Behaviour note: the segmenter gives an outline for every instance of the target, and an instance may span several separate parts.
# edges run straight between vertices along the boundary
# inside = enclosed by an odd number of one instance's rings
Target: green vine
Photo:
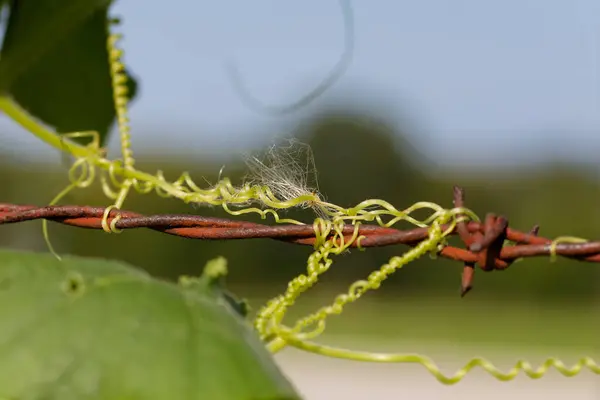
[[[328,317],[342,313],[345,306],[356,301],[366,292],[377,290],[390,275],[407,264],[425,255],[437,253],[445,244],[446,237],[461,220],[479,220],[472,211],[464,208],[446,209],[431,202],[420,202],[400,211],[384,200],[372,199],[363,201],[353,207],[345,208],[325,201],[314,191],[306,190],[291,198],[277,196],[273,186],[248,183],[235,187],[226,176],[210,187],[200,188],[186,171],[175,181],[168,181],[160,170],[153,174],[136,169],[131,144],[127,104],[128,100],[122,50],[117,45],[120,36],[112,33],[107,42],[117,123],[121,141],[121,159],[109,160],[96,132],[75,132],[59,134],[44,127],[8,96],[0,97],[0,109],[15,121],[47,144],[74,157],[74,162],[68,173],[70,184],[51,201],[54,205],[72,189],[89,187],[99,177],[104,194],[113,201],[104,214],[103,227],[106,232],[119,233],[115,225],[119,218],[119,214],[109,222],[109,212],[122,207],[131,190],[144,194],[153,192],[162,197],[176,198],[186,203],[204,204],[221,207],[230,215],[258,214],[264,219],[271,217],[277,223],[305,224],[300,221],[280,217],[278,211],[300,206],[313,208],[317,217],[313,224],[317,239],[312,254],[308,257],[306,273],[292,279],[284,293],[268,302],[257,314],[254,323],[257,332],[270,351],[276,352],[288,345],[319,354],[357,360],[381,362],[409,362],[422,364],[441,382],[448,384],[459,382],[474,366],[480,366],[499,380],[512,380],[521,369],[531,378],[540,378],[553,365],[564,375],[573,376],[585,367],[600,375],[600,368],[591,358],[583,358],[573,367],[567,367],[559,360],[549,359],[537,370],[525,361],[519,361],[515,367],[507,373],[500,372],[489,362],[478,358],[471,360],[452,377],[445,376],[431,360],[424,356],[407,354],[374,354],[323,346],[311,341],[324,331]],[[366,278],[351,285],[347,292],[336,297],[333,303],[299,320],[290,327],[284,324],[284,317],[302,293],[308,290],[331,268],[334,258],[354,244],[360,249],[359,227],[364,223],[374,222],[383,227],[390,227],[403,220],[419,227],[428,228],[428,238],[402,255],[394,257]],[[413,217],[414,211],[427,209],[431,212],[424,220]],[[92,137],[89,145],[80,145],[70,139],[78,137]],[[344,236],[342,229],[351,225],[355,231],[349,239]],[[44,235],[48,239],[47,228],[44,224]]]

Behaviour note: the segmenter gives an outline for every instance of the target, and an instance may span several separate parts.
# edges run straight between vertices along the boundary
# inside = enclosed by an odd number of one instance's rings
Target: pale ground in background
[[[305,400],[331,400],[336,399],[351,400],[426,399],[495,400],[543,399],[562,399],[595,400],[600,399],[600,376],[584,371],[572,378],[567,378],[552,370],[540,380],[534,380],[520,374],[515,380],[508,382],[499,381],[480,369],[473,370],[460,382],[451,386],[442,385],[419,364],[392,364],[362,363],[324,357],[298,351],[294,349],[288,349],[277,355],[276,359],[285,373]],[[443,351],[424,352],[439,364],[443,364],[442,369],[448,375],[465,363],[468,358],[451,354]],[[482,354],[496,364],[503,371],[507,371],[514,362],[515,357],[510,356],[502,360],[487,354]],[[544,357],[539,356],[527,357],[536,368]],[[570,365],[575,362],[575,357],[564,359],[565,364]],[[471,357],[479,353],[473,352]]]

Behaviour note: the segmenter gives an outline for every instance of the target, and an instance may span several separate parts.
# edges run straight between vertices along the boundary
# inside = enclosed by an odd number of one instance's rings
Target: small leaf
[[[0,398],[21,399],[135,399],[288,400],[299,399],[293,388],[277,368],[270,355],[243,319],[210,295],[158,280],[126,264],[106,260],[65,257],[60,261],[46,254],[0,251],[0,390]]]
[[[249,306],[246,300],[238,298],[226,289],[225,280],[227,273],[227,260],[223,257],[217,257],[207,262],[205,266],[201,277],[197,278],[193,277],[185,276],[180,277],[179,284],[184,288],[196,291],[203,294],[213,296],[218,299],[224,300],[228,306],[242,317],[247,317],[249,313]]]
[[[0,59],[0,91],[7,92],[28,112],[61,133],[93,130],[99,132],[102,144],[115,118],[115,113],[107,47],[108,31],[108,10],[110,2],[106,0],[39,0],[35,1],[11,0],[9,19]],[[134,97],[138,84],[130,77],[128,85],[130,99]]]

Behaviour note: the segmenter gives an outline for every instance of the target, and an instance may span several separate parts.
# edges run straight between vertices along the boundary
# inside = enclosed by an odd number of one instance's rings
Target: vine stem
[[[565,376],[574,376],[587,367],[593,373],[600,374],[600,367],[589,357],[582,358],[573,366],[567,367],[559,359],[549,358],[536,369],[527,362],[520,359],[509,372],[501,372],[487,360],[474,357],[453,375],[447,377],[431,359],[417,354],[392,354],[370,353],[322,345],[305,339],[319,335],[322,329],[304,333],[296,333],[315,322],[322,322],[323,329],[325,318],[342,312],[342,306],[357,300],[365,290],[376,290],[383,281],[397,269],[428,252],[439,251],[437,246],[452,229],[444,230],[444,224],[452,218],[471,213],[461,207],[448,210],[430,202],[420,202],[400,212],[384,200],[370,199],[362,202],[352,209],[341,209],[334,220],[320,226],[316,221],[314,229],[319,246],[309,258],[306,275],[301,275],[291,281],[285,296],[285,301],[274,301],[260,312],[256,325],[261,336],[274,338],[266,343],[267,349],[274,353],[288,346],[326,356],[360,361],[417,363],[422,365],[439,381],[445,384],[454,384],[463,379],[471,369],[478,366],[497,379],[504,381],[513,380],[521,370],[528,376],[535,379],[542,377],[552,367]],[[428,240],[423,241],[402,256],[393,258],[378,270],[370,274],[366,280],[358,281],[351,285],[347,293],[338,296],[332,305],[323,308],[301,320],[291,330],[280,323],[288,307],[292,306],[297,297],[316,282],[316,276],[327,271],[333,260],[327,257],[339,255],[353,242],[360,246],[356,241],[360,224],[354,224],[354,235],[348,243],[344,243],[344,234],[338,223],[343,223],[345,218],[353,218],[354,222],[375,220],[385,229],[402,219],[421,227],[430,226],[432,230]],[[90,176],[95,167],[108,171],[111,177],[118,174],[127,180],[117,198],[117,205],[123,199],[132,181],[137,180],[147,182],[171,196],[181,199],[185,198],[186,192],[160,178],[127,166],[123,160],[108,160],[98,142],[83,146],[58,133],[45,128],[8,96],[0,96],[0,108],[12,119],[51,147],[74,156],[90,168]],[[501,255],[498,250],[494,253],[491,246],[508,235],[508,223],[502,218],[487,218],[481,237],[467,240],[469,250],[481,253],[481,258],[487,268],[488,258],[495,259]],[[580,239],[567,237],[556,239],[550,243],[543,242],[544,250],[555,256],[559,249],[559,242],[573,242],[580,246],[587,245]],[[408,215],[420,208],[427,208],[435,211],[426,221],[420,221]],[[111,208],[107,208],[102,221],[105,230]],[[328,246],[322,241],[334,229],[337,236],[326,242]],[[111,220],[110,231],[114,231],[118,221],[116,217]],[[383,222],[382,215],[394,216],[391,222]],[[268,322],[275,322],[275,329],[265,329]],[[505,269],[510,263],[504,262],[499,269]],[[234,212],[239,215],[252,209]],[[294,205],[289,201],[278,204]],[[462,194],[455,190],[455,198]],[[276,201],[267,197],[269,204]],[[471,218],[478,220],[474,213]],[[375,205],[378,209],[372,210]]]
[[[176,197],[183,197],[185,193],[174,188],[166,182],[162,182],[153,175],[133,169],[125,168],[101,156],[98,149],[94,149],[88,146],[83,146],[71,140],[62,137],[58,134],[49,130],[36,121],[23,109],[7,96],[0,96],[0,109],[8,116],[35,136],[52,147],[75,157],[85,159],[93,165],[104,170],[108,171],[112,168],[114,173],[122,176],[127,179],[135,179],[142,181],[149,182]]]

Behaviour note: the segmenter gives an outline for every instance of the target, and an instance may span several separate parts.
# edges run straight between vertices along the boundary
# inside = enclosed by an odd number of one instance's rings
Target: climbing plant
[[[382,199],[369,199],[347,208],[325,201],[311,175],[314,165],[308,149],[293,141],[288,148],[274,148],[266,159],[250,158],[248,179],[238,186],[225,176],[212,186],[200,186],[186,171],[171,182],[160,171],[150,172],[137,169],[131,143],[128,104],[135,95],[137,83],[126,69],[116,30],[120,22],[109,16],[110,0],[39,0],[35,2],[10,0],[2,4],[9,11],[0,58],[0,109],[18,124],[50,146],[74,158],[69,174],[70,184],[48,203],[56,204],[69,192],[99,183],[108,200],[102,226],[107,233],[118,234],[119,213],[132,191],[172,198],[185,202],[219,207],[236,218],[253,213],[270,222],[312,226],[316,239],[304,274],[292,279],[283,293],[265,304],[254,317],[252,334],[246,323],[243,307],[217,284],[225,271],[224,259],[212,260],[201,278],[182,278],[178,285],[160,282],[124,264],[60,256],[49,246],[54,256],[1,252],[0,283],[6,283],[0,314],[12,322],[0,329],[0,350],[8,354],[0,364],[13,373],[0,379],[0,397],[19,398],[50,396],[65,398],[200,398],[227,399],[231,398],[268,399],[298,398],[268,355],[290,346],[328,356],[370,361],[422,363],[441,383],[457,383],[477,364],[500,380],[512,380],[522,369],[531,377],[541,377],[552,365],[565,375],[576,375],[584,366],[600,374],[600,368],[589,357],[570,368],[551,358],[537,369],[522,360],[508,373],[502,373],[486,360],[474,359],[453,376],[446,376],[425,356],[400,354],[372,354],[320,345],[313,340],[325,330],[327,317],[343,313],[346,306],[360,299],[365,293],[378,289],[391,274],[418,258],[439,253],[458,224],[480,219],[466,207],[447,208],[425,201],[400,209]],[[426,230],[426,238],[355,283],[329,305],[287,326],[285,317],[300,295],[308,291],[332,266],[336,257],[354,247],[362,250],[360,228],[369,223],[388,228],[403,222]],[[114,123],[120,136],[121,157],[109,159],[103,146]],[[300,206],[314,211],[314,221],[303,221],[282,217],[280,211]],[[121,362],[123,356],[130,360],[150,359],[143,367]],[[50,246],[51,238],[44,224],[44,234]],[[23,335],[24,329],[41,333]],[[28,305],[28,314],[17,311]],[[69,334],[61,335],[66,325]]]

